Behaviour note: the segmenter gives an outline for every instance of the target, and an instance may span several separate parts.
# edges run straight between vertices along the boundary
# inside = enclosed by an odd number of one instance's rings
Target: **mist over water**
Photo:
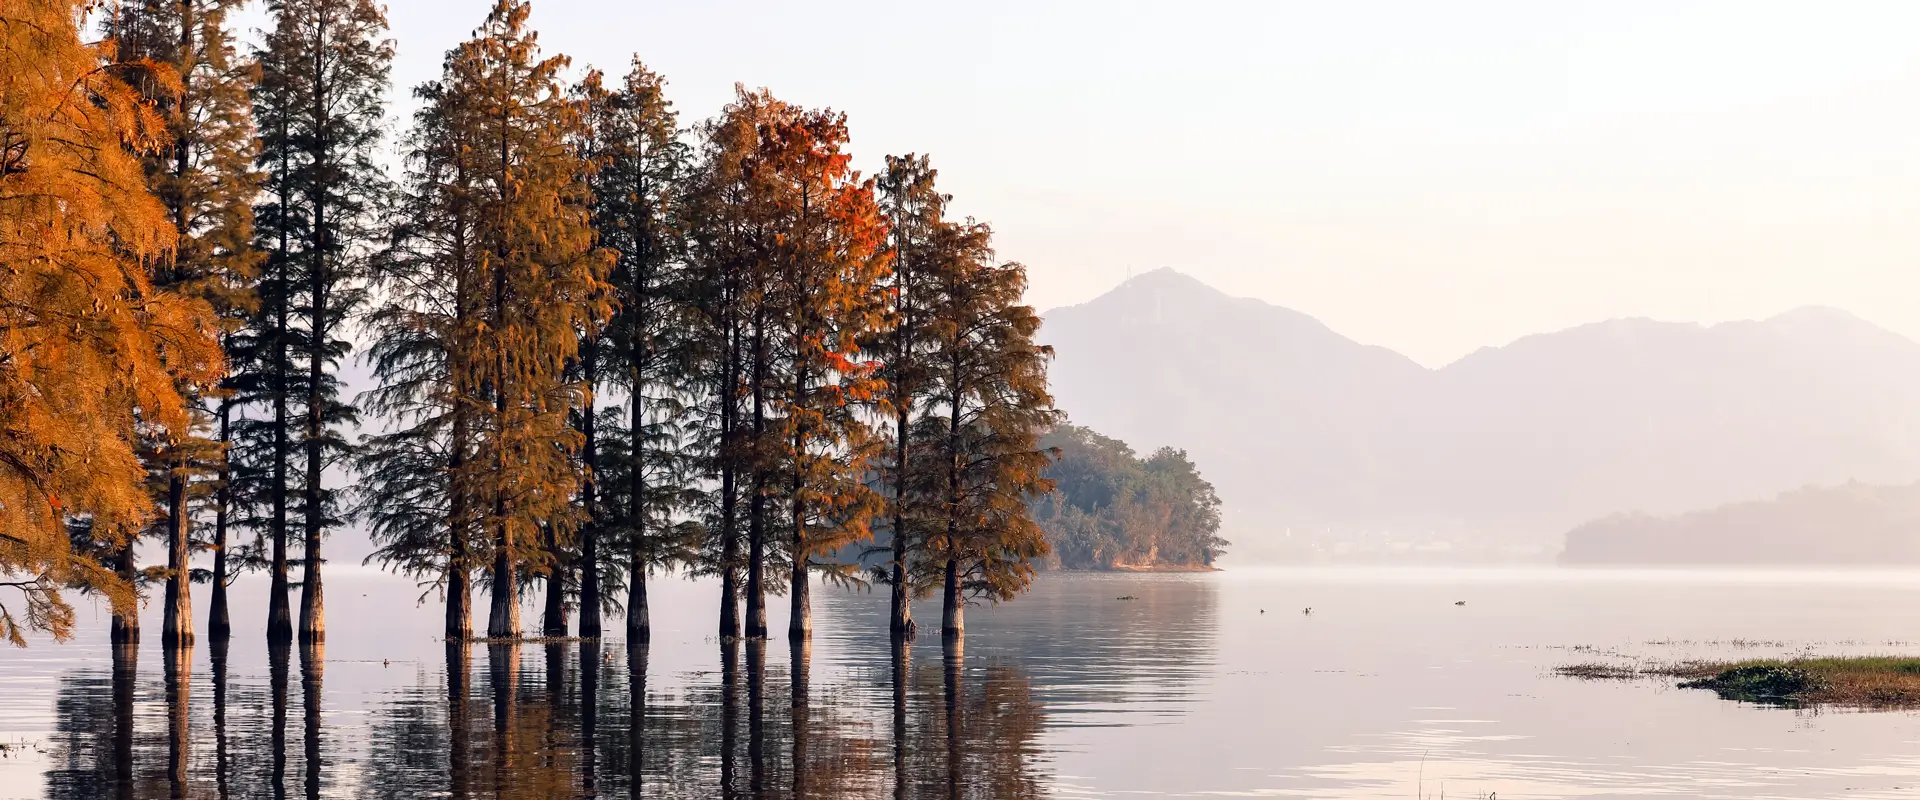
[[[1113,796],[1454,797],[1909,797],[1920,785],[1920,719],[1913,715],[1780,710],[1721,701],[1711,693],[1557,677],[1552,668],[1578,661],[1897,652],[1920,633],[1920,572],[1747,570],[1244,569],[1195,575],[1046,574],[1018,601],[973,611],[964,647],[955,652],[925,639],[902,654],[887,644],[884,593],[819,591],[814,642],[798,653],[785,640],[722,644],[708,632],[718,587],[706,582],[656,581],[656,639],[642,650],[620,641],[445,647],[431,632],[440,620],[404,579],[342,569],[334,582],[336,631],[322,652],[267,649],[257,620],[241,617],[225,653],[203,641],[184,662],[169,663],[157,643],[115,654],[96,624],[71,643],[11,652],[0,672],[0,740],[14,745],[0,762],[0,797],[1105,797]],[[235,609],[262,606],[248,581]]]

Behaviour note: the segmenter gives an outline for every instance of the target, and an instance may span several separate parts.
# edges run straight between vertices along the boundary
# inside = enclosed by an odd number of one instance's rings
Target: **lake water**
[[[328,575],[329,641],[321,654],[267,651],[256,576],[237,587],[236,636],[218,664],[204,642],[184,665],[167,664],[154,626],[138,653],[115,653],[105,643],[105,615],[82,608],[86,628],[74,642],[0,653],[0,798],[191,797],[1116,797],[1515,798],[1576,797],[1902,798],[1920,796],[1920,715],[1748,707],[1655,681],[1587,682],[1555,676],[1553,667],[1574,662],[1833,653],[1920,653],[1920,573],[1463,569],[1243,569],[1207,575],[1046,575],[1019,601],[971,611],[964,651],[945,652],[935,636],[898,657],[885,639],[885,595],[816,590],[816,639],[801,661],[785,642],[724,646],[710,634],[718,590],[710,582],[654,582],[655,640],[643,653],[621,643],[465,647],[450,653],[435,636],[441,613],[401,578],[342,568]]]

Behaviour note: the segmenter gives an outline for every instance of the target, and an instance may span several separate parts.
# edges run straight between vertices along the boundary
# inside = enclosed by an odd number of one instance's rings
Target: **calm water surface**
[[[1595,683],[1555,677],[1552,667],[1572,662],[1835,653],[1920,653],[1920,573],[1504,570],[1237,570],[1211,575],[1053,575],[1016,602],[972,611],[964,650],[945,652],[936,639],[897,653],[885,642],[884,594],[816,592],[816,640],[801,653],[784,642],[723,645],[709,633],[718,591],[709,583],[661,581],[654,585],[656,639],[644,650],[619,642],[447,648],[437,639],[438,605],[416,608],[417,589],[394,577],[342,569],[328,576],[330,639],[323,652],[268,651],[256,586],[237,587],[236,636],[224,654],[203,644],[176,664],[154,643],[118,653],[106,645],[103,614],[71,644],[0,652],[0,798],[193,797],[1001,797],[1226,796],[1352,798],[1591,797],[1887,798],[1920,796],[1920,718],[1912,714],[1796,711],[1745,706],[1655,682]]]

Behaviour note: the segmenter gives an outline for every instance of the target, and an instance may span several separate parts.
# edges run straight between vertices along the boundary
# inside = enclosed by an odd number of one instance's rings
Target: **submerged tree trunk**
[[[299,639],[303,644],[318,644],[325,639],[324,606],[321,578],[321,539],[326,516],[323,487],[323,465],[327,398],[325,388],[329,330],[327,300],[330,279],[326,250],[330,237],[326,227],[326,206],[322,192],[317,192],[312,202],[314,247],[309,277],[310,311],[305,448],[306,461],[304,562]],[[315,103],[324,119],[324,94],[316,94]],[[327,144],[323,141],[318,144],[320,154],[327,153]]]
[[[943,599],[942,640],[960,639],[964,634],[964,610],[965,604],[960,585],[960,563],[958,559],[950,557],[946,563]]]
[[[583,412],[583,463],[586,475],[582,485],[582,503],[587,512],[587,520],[581,535],[581,556],[578,564],[580,587],[580,611],[579,636],[587,638],[598,638],[601,634],[598,538],[603,519],[598,497],[598,453],[594,393],[597,388],[597,343],[590,337],[586,343],[583,358],[588,395]],[[564,610],[560,627],[564,635]]]
[[[211,641],[222,644],[231,636],[231,628],[227,589],[229,580],[228,551],[228,526],[232,496],[230,487],[231,475],[231,399],[222,399],[219,406],[220,440],[223,446],[218,476],[213,543],[214,563],[209,611],[208,628]]]
[[[767,637],[765,582],[766,538],[766,473],[762,451],[766,436],[765,391],[767,356],[765,339],[766,313],[762,310],[755,312],[752,381],[753,448],[750,508],[748,572],[746,593],[747,619],[746,636],[751,639],[763,639]]]
[[[472,569],[467,512],[467,482],[464,477],[470,424],[464,403],[457,401],[454,410],[448,458],[449,503],[446,523],[450,549],[445,571],[447,604],[444,637],[448,643],[465,642],[472,638]],[[464,306],[457,313],[464,318]]]
[[[281,207],[277,220],[277,247],[274,268],[278,270],[274,303],[272,383],[273,408],[271,497],[272,501],[270,584],[267,635],[270,644],[288,644],[294,639],[288,596],[289,588],[287,554],[288,520],[288,481],[290,477],[290,393],[289,382],[291,365],[289,349],[291,301],[290,250],[291,223],[287,209],[291,204],[291,192],[288,182],[291,171],[286,148],[281,148],[276,173],[280,181],[276,195]],[[282,114],[277,134],[280,141],[288,141],[286,115]]]
[[[808,432],[804,424],[795,422],[792,444],[792,465],[789,489],[791,508],[791,559],[789,639],[797,643],[810,638],[811,630],[809,571],[811,555],[806,537],[806,509],[803,497],[803,463]],[[801,405],[807,377],[806,370],[796,364],[794,386],[794,401],[796,406]]]
[[[718,633],[723,641],[738,638],[740,633],[738,602],[739,591],[737,509],[737,409],[740,349],[738,324],[729,310],[725,323],[727,343],[727,351],[721,383],[721,563],[722,593]],[[730,294],[723,301],[730,309],[732,298]]]
[[[913,641],[918,629],[911,616],[911,589],[907,572],[908,542],[905,507],[908,447],[908,432],[911,404],[910,400],[902,399],[896,401],[896,431],[895,496],[891,548],[890,636],[897,641]]]
[[[136,543],[135,539],[129,538],[115,553],[113,560],[116,574],[129,585],[135,587],[135,602],[131,609],[124,611],[116,611],[112,618],[110,630],[110,641],[115,644],[138,644],[140,636],[139,601],[134,559]]]
[[[544,539],[548,555],[554,562],[549,569],[542,620],[542,635],[548,637],[565,637],[568,629],[565,601],[566,584],[570,570],[558,549],[558,533],[549,525]]]
[[[518,588],[516,569],[504,549],[497,553],[490,577],[491,604],[488,631],[488,638],[499,639],[517,638],[521,631],[519,615]]]
[[[650,613],[648,601],[646,567],[637,552],[629,568],[629,592],[626,621],[627,637],[630,642],[645,642],[650,640]]]
[[[168,479],[167,506],[168,579],[165,585],[162,639],[165,648],[191,647],[194,639],[191,605],[189,531],[189,519],[186,476],[179,456],[169,456],[175,462]]]

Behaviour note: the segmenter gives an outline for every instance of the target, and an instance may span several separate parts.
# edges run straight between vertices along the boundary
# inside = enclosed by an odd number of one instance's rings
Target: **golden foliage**
[[[213,314],[206,303],[155,290],[148,267],[171,254],[175,230],[149,190],[136,154],[163,147],[167,139],[162,119],[123,82],[111,43],[87,43],[80,36],[79,21],[87,5],[77,0],[10,0],[0,8],[0,574],[23,578],[7,585],[28,592],[26,627],[48,629],[57,639],[70,635],[71,617],[57,590],[65,584],[101,590],[119,611],[133,607],[134,591],[98,565],[73,555],[66,529],[68,519],[88,519],[102,538],[129,535],[152,514],[133,444],[142,430],[185,431],[190,421],[179,387],[209,387],[222,369]],[[21,645],[23,626],[0,606],[0,634]]]

